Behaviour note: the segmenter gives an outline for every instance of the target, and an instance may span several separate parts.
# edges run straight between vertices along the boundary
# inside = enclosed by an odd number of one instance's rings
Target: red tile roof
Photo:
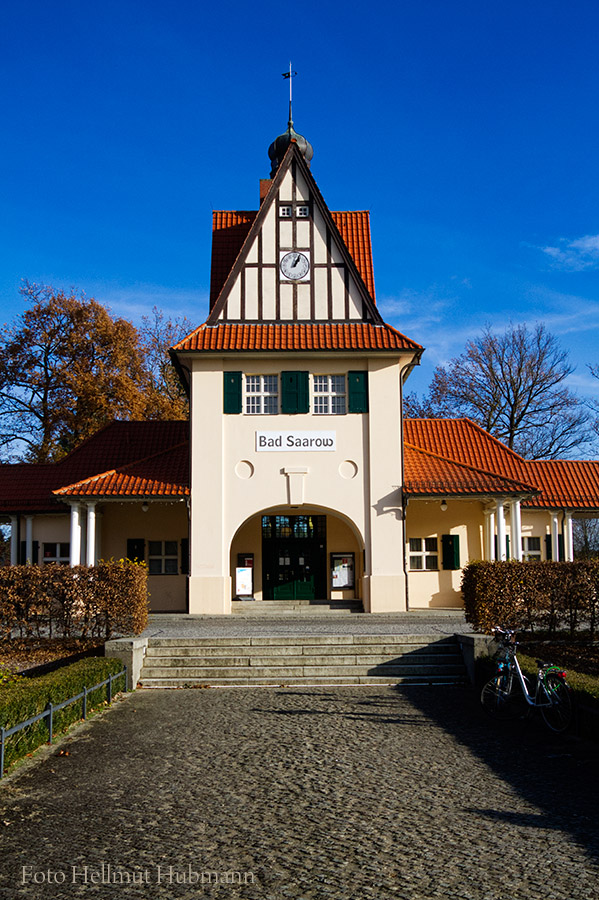
[[[244,242],[257,215],[257,211],[213,211],[213,231],[210,296],[210,309],[212,309],[238,256]],[[331,212],[332,218],[340,233],[373,300],[375,295],[369,215],[368,211]]]
[[[540,495],[527,501],[526,506],[533,508],[570,508],[584,510],[599,510],[599,461],[580,461],[552,460],[550,461],[530,461],[526,463],[528,479],[539,486],[541,491]]]
[[[406,419],[404,425],[404,439],[410,443],[452,461],[464,463],[487,472],[492,472],[522,483],[536,486],[540,493],[523,501],[523,508],[587,510],[599,510],[599,461],[573,461],[561,460],[527,461],[468,419]]]
[[[178,351],[211,351],[215,352],[248,350],[253,351],[309,351],[342,350],[348,351],[371,350],[421,350],[420,346],[387,324],[377,325],[362,322],[324,323],[304,323],[290,322],[289,324],[277,323],[270,324],[246,323],[220,323],[214,326],[203,324],[174,347]]]
[[[504,444],[493,437],[469,419],[406,419],[404,423],[404,439],[409,443],[453,461],[466,464],[487,472],[493,472],[518,481],[527,481],[523,458],[512,451]]]
[[[486,472],[468,465],[452,461],[404,442],[404,485],[406,493],[414,495],[432,495],[447,496],[479,494],[484,496],[498,494],[529,494],[536,490],[531,485],[509,479],[495,473]]]
[[[211,310],[218,297],[232,268],[257,214],[257,211],[213,211],[213,228],[210,294],[210,308]]]
[[[122,466],[180,444],[189,438],[189,425],[188,421],[130,421],[126,422],[113,422],[82,443],[79,447],[58,463],[42,464],[0,464],[0,512],[9,513],[57,512],[64,511],[64,507],[53,495],[53,491],[64,485],[68,485],[94,474]]]
[[[155,496],[174,497],[189,496],[189,442],[187,441],[177,446],[170,448],[160,453],[85,479],[54,491],[57,496],[97,497],[126,496],[151,497]]]

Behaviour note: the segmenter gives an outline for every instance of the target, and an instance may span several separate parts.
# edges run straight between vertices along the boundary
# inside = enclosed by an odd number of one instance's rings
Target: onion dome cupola
[[[271,161],[271,167],[270,178],[274,176],[289,146],[292,142],[296,142],[308,166],[313,156],[313,148],[309,141],[303,136],[295,131],[293,126],[293,122],[290,115],[287,130],[276,138],[271,144],[268,150],[268,154]]]

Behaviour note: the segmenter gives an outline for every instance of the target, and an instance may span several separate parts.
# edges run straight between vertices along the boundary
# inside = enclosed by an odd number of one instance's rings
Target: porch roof
[[[436,454],[408,443],[404,443],[404,488],[407,495],[424,496],[460,496],[517,495],[523,498],[534,494],[537,489],[529,483],[507,478],[496,473],[487,472],[464,463],[452,461]]]

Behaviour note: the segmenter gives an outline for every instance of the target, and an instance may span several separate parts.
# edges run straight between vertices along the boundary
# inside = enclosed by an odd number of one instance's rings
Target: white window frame
[[[310,210],[309,205],[305,204],[298,204],[296,207],[296,218],[309,218],[310,214]]]
[[[293,217],[293,209],[291,205],[284,204],[279,207],[279,216],[282,218],[286,218],[288,219]]]
[[[421,538],[408,538],[408,548],[409,567],[410,571],[439,571],[439,558],[438,537],[429,537]]]
[[[148,575],[179,575],[179,545],[178,541],[170,540],[148,540]],[[152,545],[160,545],[160,553],[152,552]],[[159,561],[160,563],[160,571],[150,571],[157,566],[151,566]]]
[[[245,374],[244,379],[244,394],[243,407],[246,415],[277,415],[279,411],[279,374],[260,375],[256,374]]]
[[[42,564],[58,563],[59,564],[70,564],[70,542],[60,541],[56,542],[50,541],[45,541],[41,543],[41,550]],[[46,556],[45,547],[54,546],[54,554],[51,556]],[[66,548],[66,552],[61,553],[60,547]]]
[[[540,536],[531,535],[529,536],[522,536],[521,540],[522,546],[522,557],[523,561],[542,560],[542,540]],[[530,541],[538,541],[538,549],[530,549]]]
[[[345,374],[326,375],[322,374],[314,374],[312,378],[312,408],[314,415],[345,415],[347,411],[347,379]],[[342,380],[342,390],[338,389],[341,387],[339,380]]]

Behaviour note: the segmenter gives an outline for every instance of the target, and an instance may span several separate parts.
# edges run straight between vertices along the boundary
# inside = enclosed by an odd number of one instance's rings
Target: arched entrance
[[[239,567],[251,568],[251,594],[256,600],[271,601],[351,600],[360,599],[363,570],[363,543],[354,525],[343,517],[318,508],[300,509],[287,507],[266,510],[250,518],[238,530],[231,544],[231,572],[233,580],[233,597],[242,596],[238,589],[241,583],[236,577]],[[249,590],[247,577],[244,591]]]

